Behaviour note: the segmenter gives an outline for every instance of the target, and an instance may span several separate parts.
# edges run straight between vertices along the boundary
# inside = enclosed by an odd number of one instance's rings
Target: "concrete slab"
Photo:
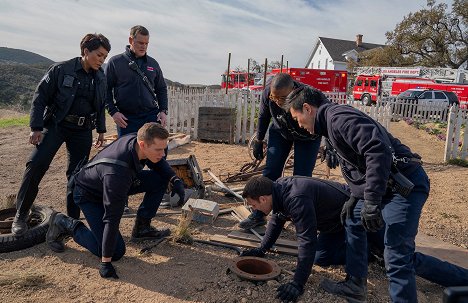
[[[426,254],[430,255],[437,258],[454,264],[468,269],[468,250],[442,241],[434,237],[430,236],[420,233],[417,234],[416,241],[416,251]]]

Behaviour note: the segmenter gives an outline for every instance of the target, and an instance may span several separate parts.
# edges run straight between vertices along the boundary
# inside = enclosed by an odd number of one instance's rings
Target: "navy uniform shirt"
[[[268,224],[266,232],[262,242],[261,247],[267,250],[271,248],[279,236],[286,221],[291,220],[295,226],[298,243],[298,261],[296,271],[294,275],[294,281],[303,286],[310,275],[315,256],[317,240],[317,231],[325,233],[338,232],[343,228],[340,221],[340,215],[343,204],[348,199],[349,193],[347,186],[336,182],[309,177],[294,176],[281,178],[274,182],[272,195],[273,207],[272,211],[273,213],[272,217]]]
[[[388,192],[388,182],[393,160],[393,152],[397,157],[420,158],[417,154],[412,153],[410,149],[394,137],[368,115],[348,105],[340,105],[326,102],[318,108],[315,125],[315,132],[328,138],[340,157],[340,165],[343,175],[351,189],[352,195],[361,199],[380,201]],[[421,165],[415,162],[403,163],[399,162],[397,166],[404,175],[408,175]]]

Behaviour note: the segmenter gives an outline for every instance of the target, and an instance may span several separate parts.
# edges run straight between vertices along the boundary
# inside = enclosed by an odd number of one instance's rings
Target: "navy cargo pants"
[[[74,191],[74,201],[82,211],[88,223],[89,228],[82,224],[75,229],[73,236],[74,241],[98,257],[102,257],[102,244],[105,225],[103,218],[105,214],[105,210],[102,202],[93,201],[87,198],[86,191],[77,185]],[[128,195],[132,195],[140,193],[145,193],[143,200],[137,212],[137,216],[150,219],[155,216],[167,187],[167,182],[163,181],[157,172],[150,170],[142,170],[137,175],[138,179],[130,189]],[[111,260],[117,261],[124,255],[126,250],[125,243],[119,231],[117,236],[116,246]],[[120,206],[123,213],[123,206]]]
[[[382,215],[385,222],[384,248],[384,257],[387,274],[390,283],[389,291],[392,302],[417,302],[414,255],[415,251],[415,239],[417,232],[422,208],[428,197],[430,185],[428,177],[421,166],[407,177],[413,182],[414,187],[407,199],[397,193],[384,197],[382,201]],[[354,210],[354,217],[346,220],[347,247],[346,252],[346,272],[352,276],[363,278],[367,278],[367,247],[366,232],[361,222],[360,215],[364,200],[359,200]]]
[[[422,253],[416,252],[413,255],[413,262],[416,275],[427,280],[445,287],[458,286],[464,286],[468,285],[468,269],[464,268]],[[346,264],[346,235],[344,230],[334,233],[320,233],[317,242],[317,249],[314,264],[319,266],[342,265]],[[384,251],[384,240],[385,228],[377,232],[367,233],[367,242],[368,252],[370,247],[375,248],[379,253]]]

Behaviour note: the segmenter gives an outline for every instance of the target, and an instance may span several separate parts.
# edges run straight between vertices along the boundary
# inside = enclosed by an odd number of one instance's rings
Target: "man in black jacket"
[[[30,124],[31,130],[29,142],[35,146],[31,156],[26,164],[26,168],[16,201],[17,211],[12,226],[12,233],[18,236],[23,235],[28,229],[27,221],[30,209],[38,193],[38,187],[51,162],[61,145],[65,142],[68,154],[68,164],[66,175],[68,180],[79,162],[88,158],[92,142],[92,130],[97,127],[98,137],[94,145],[97,148],[101,146],[104,139],[105,127],[105,113],[104,109],[106,89],[106,82],[101,66],[104,62],[111,47],[107,38],[100,34],[87,34],[80,43],[81,57],[77,57],[70,60],[52,65],[38,85],[33,97],[30,118]],[[75,218],[79,217],[80,209],[73,203],[73,199],[70,193],[67,197],[67,214]]]
[[[168,183],[172,185],[172,192],[180,196],[179,205],[184,201],[184,185],[164,158],[169,134],[161,125],[153,122],[142,126],[137,134],[131,134],[121,137],[94,157],[91,162],[82,168],[75,178],[74,201],[81,208],[89,225],[89,229],[81,222],[57,212],[51,217],[50,226],[46,237],[47,243],[52,250],[58,252],[62,245],[62,239],[67,236],[72,236],[75,241],[95,255],[101,258],[100,275],[105,278],[118,278],[111,261],[118,261],[125,253],[125,244],[119,231],[119,224],[129,195],[145,192],[145,196],[137,214],[136,224],[132,233],[133,238],[137,228],[140,233],[148,234],[150,239],[165,237],[170,234],[169,229],[158,230],[150,226],[151,220],[155,215]],[[150,170],[143,170],[144,165],[149,166]]]
[[[349,106],[332,104],[318,91],[308,86],[294,91],[289,95],[284,108],[290,112],[300,125],[312,134],[321,135],[327,138],[338,154],[343,175],[349,186],[353,198],[346,203],[343,209],[346,219],[347,250],[346,265],[347,278],[344,282],[334,283],[326,279],[321,285],[327,291],[357,302],[365,302],[367,295],[367,250],[366,231],[378,231],[385,226],[385,248],[384,259],[390,284],[389,291],[392,302],[417,302],[416,284],[414,272],[414,262],[415,240],[422,208],[429,194],[429,180],[421,164],[420,157],[388,132],[377,122],[362,112]]]
[[[262,160],[265,156],[263,151],[264,147],[264,140],[268,130],[268,142],[266,160],[266,164],[262,174],[274,181],[278,179],[282,174],[283,168],[287,158],[294,145],[294,165],[293,174],[303,176],[311,176],[314,168],[321,140],[320,136],[315,136],[300,128],[296,121],[291,117],[289,112],[284,111],[281,107],[289,93],[303,84],[294,80],[289,74],[281,73],[274,76],[267,84],[262,94],[258,119],[258,123],[257,138],[253,146],[253,155],[258,160]],[[265,214],[260,211],[253,211],[253,213],[246,219],[239,223],[239,227],[247,230],[257,226],[266,224]]]
[[[281,178],[274,182],[264,176],[252,177],[247,183],[242,195],[251,207],[267,212],[273,211],[272,217],[268,224],[265,235],[259,247],[243,251],[241,256],[251,256],[264,257],[267,251],[271,248],[278,238],[286,221],[291,220],[295,226],[298,243],[298,256],[297,267],[292,281],[283,285],[278,288],[278,297],[284,301],[295,301],[303,291],[306,282],[311,272],[312,264],[323,266],[345,264],[346,258],[346,236],[340,220],[342,208],[350,196],[349,187],[336,182],[309,177],[289,177]],[[416,274],[430,281],[446,286],[460,286],[468,284],[468,270],[421,253],[414,253],[413,258]],[[383,231],[376,232],[369,232],[367,242],[379,251],[383,251],[384,243]]]
[[[157,61],[153,58],[146,54],[149,42],[149,31],[144,27],[140,25],[135,25],[130,30],[129,42],[124,53],[111,57],[106,65],[105,72],[107,79],[108,90],[106,104],[107,109],[116,124],[119,137],[129,133],[137,132],[142,125],[149,122],[156,122],[161,123],[165,128],[168,111],[168,99],[167,88],[162,71]],[[125,205],[125,212],[129,211],[128,205]]]
[[[119,136],[137,131],[144,123],[151,122],[159,122],[166,127],[166,119],[168,108],[168,103],[167,88],[162,71],[157,61],[153,58],[146,54],[149,42],[149,31],[141,25],[137,25],[130,29],[129,43],[124,53],[111,57],[106,65],[105,72],[107,79],[108,91],[106,103],[107,109],[117,126]],[[137,71],[138,68],[149,83],[151,88]]]

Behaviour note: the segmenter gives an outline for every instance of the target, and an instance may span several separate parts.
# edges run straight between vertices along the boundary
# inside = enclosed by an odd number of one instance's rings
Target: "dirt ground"
[[[59,254],[53,252],[44,244],[20,251],[0,254],[0,296],[7,302],[139,302],[278,302],[274,297],[277,286],[290,278],[289,274],[281,274],[278,280],[265,283],[254,283],[240,280],[227,270],[229,260],[236,256],[235,252],[202,244],[184,245],[165,241],[148,253],[140,254],[140,250],[150,243],[134,244],[129,241],[134,218],[122,218],[121,230],[127,245],[127,253],[123,259],[114,263],[120,276],[120,280],[107,280],[100,278],[97,270],[99,260],[80,247],[72,240],[68,240],[66,252]],[[414,150],[423,156],[425,168],[431,179],[431,195],[424,208],[419,231],[466,249],[468,244],[468,210],[466,206],[468,194],[468,169],[442,164],[444,144],[433,136],[400,122],[391,122],[391,132]],[[0,155],[1,167],[0,199],[16,193],[22,178],[25,162],[33,148],[27,143],[29,131],[25,126],[0,129]],[[210,168],[217,176],[237,173],[241,166],[250,161],[246,146],[193,142],[170,152],[169,159],[186,157],[191,154],[195,155],[201,169]],[[40,185],[40,191],[35,203],[53,207],[57,211],[65,211],[65,174],[66,152],[62,147]],[[345,302],[325,293],[319,286],[320,280],[326,277],[336,279],[344,277],[343,267],[338,266],[330,268],[315,267],[299,302]],[[389,302],[387,283],[383,268],[371,263],[369,277],[369,302]],[[218,217],[213,226],[195,223],[191,225],[195,237],[205,239],[214,234],[226,234],[236,229],[236,220],[228,215]],[[419,278],[417,282],[420,302],[441,302],[443,288]],[[155,226],[175,229],[179,215],[163,215],[175,209],[161,209],[154,221]],[[291,271],[295,269],[295,257],[269,254],[268,258],[275,261],[283,268]],[[213,194],[210,198],[220,202],[235,202],[231,199]],[[141,196],[130,199],[130,206],[134,210],[138,207]],[[340,171],[332,171],[332,178],[340,180]],[[0,118],[12,114],[0,112]],[[285,233],[292,237],[293,231],[289,229]],[[23,278],[7,280],[5,276]],[[203,179],[210,180],[209,175],[205,174]],[[320,175],[321,165],[316,170]],[[115,131],[111,125],[109,133]]]

